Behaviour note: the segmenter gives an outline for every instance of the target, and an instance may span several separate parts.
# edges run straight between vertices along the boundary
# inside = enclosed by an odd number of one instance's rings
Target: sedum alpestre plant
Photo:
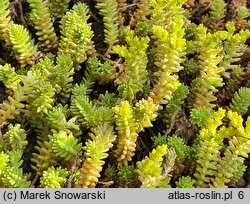
[[[13,1],[0,0],[0,187],[9,188],[92,188],[96,187],[143,188],[221,188],[250,186],[249,160],[250,148],[250,95],[249,18],[250,14],[246,1],[226,0],[140,0],[132,2],[121,0],[97,0],[93,1],[67,0],[29,0],[19,2],[23,10],[16,11]]]

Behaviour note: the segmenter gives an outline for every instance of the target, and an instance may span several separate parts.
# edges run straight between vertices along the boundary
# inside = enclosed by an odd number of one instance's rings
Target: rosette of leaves
[[[53,24],[51,19],[47,1],[37,0],[28,0],[29,5],[31,9],[30,15],[30,19],[33,24],[34,24],[34,28],[37,30],[36,34],[40,43],[39,42],[39,47],[42,51],[46,52],[51,50],[51,48],[56,48],[58,44],[57,41],[57,37],[54,30]]]
[[[203,107],[198,107],[193,109],[192,109],[190,113],[190,122],[192,122],[194,124],[198,125],[198,127],[203,128],[207,126],[207,120],[214,112],[214,110],[209,108]]]
[[[114,120],[113,113],[111,109],[111,107],[96,103],[93,103],[92,99],[91,101],[88,95],[91,93],[93,85],[94,85],[96,77],[96,74],[98,74],[98,72],[95,67],[92,64],[91,66],[87,66],[87,68],[85,71],[85,75],[80,85],[75,85],[73,89],[72,90],[72,96],[71,101],[72,99],[71,108],[72,112],[84,126],[89,127],[96,126],[104,124],[112,124]]]
[[[82,148],[82,144],[77,141],[79,140],[75,138],[72,133],[68,131],[68,133],[65,131],[60,130],[58,133],[54,133],[53,135],[49,136],[53,151],[57,156],[68,161],[73,162],[75,158],[81,150]]]
[[[177,121],[179,117],[179,113],[182,105],[183,104],[185,99],[186,99],[188,92],[189,94],[188,86],[181,84],[174,93],[172,98],[166,105],[166,107],[164,111],[164,122],[166,122],[166,124],[167,128],[171,128],[170,127],[173,122],[173,121]]]
[[[168,145],[164,144],[160,146],[159,146],[155,149],[152,150],[152,152],[141,161],[137,162],[137,168],[136,170],[139,176],[138,177],[141,183],[141,188],[148,188],[163,187],[165,176],[164,178],[163,172],[162,161],[163,163],[163,158],[167,153],[167,146]]]
[[[124,73],[125,77],[124,77],[121,82],[118,78],[119,83],[118,91],[120,96],[124,99],[129,101],[133,100],[138,92],[142,90],[146,82],[148,73],[146,69],[148,60],[147,61],[147,56],[146,52],[148,45],[149,41],[149,37],[142,37],[140,38],[135,35],[134,31],[129,28],[125,28],[124,31],[125,39],[128,46],[124,46],[118,45],[113,48],[114,52],[125,58],[124,67]]]
[[[186,176],[181,176],[183,177],[179,177],[178,181],[174,182],[176,183],[176,187],[179,188],[194,188],[194,181],[190,178],[192,177]]]
[[[77,118],[84,126],[88,128],[96,125],[107,124],[111,124],[114,120],[113,114],[112,110],[108,107],[101,106],[99,107],[89,99],[89,97],[83,95],[79,95],[72,99],[71,109],[73,113]]]
[[[135,118],[139,126],[137,131],[139,132],[143,130],[148,127],[153,127],[153,125],[151,122],[155,120],[157,116],[158,106],[159,105],[154,104],[152,99],[149,96],[147,100],[143,99],[142,99],[135,104],[134,112]]]
[[[250,105],[250,89],[245,87],[242,87],[236,92],[235,93],[231,103],[230,104],[230,109],[239,113],[240,114],[245,114],[247,112]]]
[[[212,108],[216,105],[212,103],[217,99],[214,95],[218,90],[217,87],[223,86],[223,80],[220,74],[224,71],[224,68],[218,65],[220,61],[224,58],[218,54],[222,51],[222,40],[226,39],[227,35],[226,31],[218,31],[213,34],[207,33],[207,29],[201,25],[198,28],[197,41],[199,51],[198,62],[200,70],[200,76],[193,80],[192,85],[191,93],[193,98],[190,102],[191,106],[196,107],[202,106],[203,107]]]
[[[221,61],[219,65],[223,67],[224,67],[225,71],[229,70],[233,70],[240,66],[237,62],[241,61],[241,57],[247,49],[247,45],[245,43],[248,38],[249,38],[250,34],[249,30],[241,30],[240,32],[236,33],[235,34],[236,28],[233,22],[229,22],[226,24],[226,28],[228,32],[228,34],[224,43],[222,52],[224,56],[223,60]],[[229,74],[224,73],[225,76],[229,77]]]
[[[35,76],[40,76],[45,80],[49,82],[54,88],[59,100],[63,103],[63,99],[67,98],[73,87],[72,86],[73,76],[72,76],[75,72],[74,73],[73,61],[70,55],[68,54],[59,54],[56,59],[56,64],[55,66],[53,60],[46,56],[45,57],[40,59],[38,63],[34,64],[36,65],[32,67],[32,75]]]
[[[212,0],[211,2],[210,9],[211,9],[210,13],[209,24],[208,23],[209,31],[211,32],[215,32],[219,30],[223,30],[225,25],[224,22],[225,15],[226,9],[226,4],[224,0]]]
[[[6,169],[8,161],[9,161],[9,156],[2,151],[0,153],[0,176],[3,174]]]
[[[28,143],[26,139],[26,133],[24,129],[22,129],[20,124],[17,124],[13,126],[11,123],[8,127],[8,130],[3,136],[0,140],[2,143],[4,147],[5,151],[8,150],[19,150],[24,151],[25,148]]]
[[[9,64],[5,64],[4,66],[0,65],[0,81],[2,81],[5,86],[9,89],[15,89],[19,83],[20,81],[20,79],[18,75],[15,71],[15,68],[13,67]]]
[[[126,10],[127,3],[126,2],[128,1],[124,0],[118,0],[118,7],[119,15],[118,17],[120,26],[121,25],[123,25],[125,20]]]
[[[95,74],[95,77],[99,84],[103,84],[107,83],[112,80],[114,73],[115,70],[114,69],[110,63],[106,61],[103,63],[96,57],[92,57],[94,58],[88,58],[87,63],[88,69],[91,70],[91,73],[92,71],[94,76]]]
[[[48,169],[51,166],[53,166],[57,164],[59,159],[58,158],[54,152],[52,148],[52,143],[48,140],[47,136],[46,138],[38,139],[37,142],[37,146],[35,146],[37,153],[32,153],[32,157],[31,160],[34,164],[31,165],[32,168],[36,171],[37,175],[42,175],[42,173],[43,171]]]
[[[216,165],[220,160],[220,151],[222,147],[223,143],[224,136],[216,131],[216,127],[217,129],[221,124],[222,126],[222,120],[225,115],[225,110],[220,108],[217,112],[213,113],[213,114],[208,120],[207,125],[205,128],[201,129],[198,138],[199,148],[198,152],[196,156],[196,169],[194,174],[195,180],[195,186],[198,187],[207,187],[210,182],[212,177],[217,173],[217,169]]]
[[[162,26],[170,25],[172,20],[177,16],[181,15],[184,11],[183,4],[188,0],[177,0],[179,1],[173,0],[148,0],[150,12],[150,21],[153,25]]]
[[[136,24],[141,22],[146,19],[146,15],[147,17],[150,13],[150,8],[149,1],[147,0],[142,0],[139,2],[141,3],[136,6],[138,7],[135,11],[133,15],[133,17],[132,15],[129,23],[129,26],[134,27]]]
[[[1,164],[0,167],[0,186],[3,188],[30,188],[32,187],[31,183],[28,179],[27,175],[23,173],[23,169],[21,167],[23,160],[21,160],[22,155],[22,151],[20,150],[13,150],[5,153],[3,152],[0,153],[0,160]]]
[[[32,76],[32,71],[28,72],[27,76],[21,76],[21,80],[23,84],[22,88],[24,93],[28,95],[27,103],[26,108],[27,109],[26,114],[27,117],[36,118],[43,115],[48,113],[48,109],[49,111],[51,109],[54,102],[55,89],[53,87],[48,81],[42,80],[40,76]]]
[[[103,16],[104,30],[104,41],[108,46],[108,48],[105,54],[106,56],[112,50],[114,43],[115,45],[118,41],[119,30],[118,29],[118,2],[115,0],[94,0],[97,2],[96,7],[99,11],[100,15]]]
[[[247,19],[250,15],[250,13],[248,7],[245,5],[241,5],[243,6],[238,6],[235,11],[233,18],[234,23],[235,21],[235,25],[237,29],[238,30],[242,30],[246,29],[247,25]]]
[[[150,96],[156,104],[165,104],[171,99],[174,92],[180,85],[177,74],[182,68],[181,64],[184,60],[183,56],[185,55],[186,44],[186,40],[184,37],[184,22],[180,16],[176,16],[170,25],[169,31],[159,26],[153,26],[153,33],[157,38],[157,50],[155,64],[159,69],[158,71],[153,74],[157,77],[153,89],[150,94]]]
[[[169,148],[173,148],[176,154],[176,160],[175,158],[176,162],[177,162],[186,158],[187,154],[186,156],[187,151],[187,147],[184,143],[183,139],[175,135],[174,135],[170,137],[168,137],[168,141],[167,144]]]
[[[68,9],[70,0],[48,0],[48,5],[50,12],[52,20],[53,21],[57,19],[58,19],[62,18]]]
[[[21,65],[21,66],[32,65],[34,64],[33,59],[32,61],[32,56],[34,56],[36,52],[36,47],[34,43],[34,41],[31,37],[31,35],[27,29],[22,25],[15,24],[11,24],[13,25],[10,25],[7,32],[8,32],[8,36],[10,43],[11,44],[14,57],[16,58]]]
[[[13,76],[14,82],[9,85],[8,86],[12,88],[12,93],[8,96],[7,100],[4,100],[0,105],[0,128],[4,125],[9,123],[9,120],[13,120],[16,116],[20,114],[20,112],[24,111],[26,105],[24,103],[28,101],[28,94],[27,96],[28,89],[25,85],[20,83],[22,80],[20,76],[15,73],[14,74],[14,70],[9,70],[10,66],[6,65],[3,68],[3,74],[7,73],[4,77],[0,76],[6,84],[8,83],[8,79],[4,78]],[[8,72],[10,72],[10,76],[8,76]],[[4,69],[7,68],[7,70]]]
[[[74,5],[74,7],[69,11],[65,14],[61,21],[61,26],[60,24],[61,32],[60,30],[61,37],[59,45],[59,53],[68,54],[70,54],[72,58],[76,65],[78,65],[86,60],[86,57],[87,53],[92,53],[93,49],[93,41],[92,43],[93,32],[91,29],[90,24],[87,23],[88,18],[89,18],[87,5],[83,4],[84,3],[81,3]]]
[[[130,184],[134,179],[135,181],[136,176],[135,171],[135,167],[132,165],[123,165],[125,166],[120,166],[116,169],[118,169],[117,175],[119,179],[119,186],[125,187],[129,186],[129,182]]]
[[[90,138],[85,144],[85,146],[83,147],[85,159],[80,169],[80,173],[77,177],[77,182],[75,185],[76,187],[85,188],[95,187],[96,184],[101,175],[100,174],[101,171],[105,162],[104,159],[108,157],[108,153],[109,149],[114,145],[112,144],[115,140],[117,136],[113,133],[113,129],[111,126],[107,125],[102,125],[92,129],[92,133],[89,134]]]
[[[137,124],[135,119],[134,114],[132,107],[128,101],[122,101],[121,103],[112,108],[115,114],[116,130],[118,131],[118,135],[117,148],[115,151],[115,156],[117,159],[119,165],[127,165],[129,161],[131,161],[135,153],[136,142],[138,135],[137,131],[138,129],[138,124]]]
[[[13,23],[10,16],[9,17],[10,12],[8,8],[10,3],[10,1],[8,0],[0,0],[0,40],[5,40],[6,43],[9,44],[9,40],[8,36],[7,31],[10,25]]]
[[[57,56],[56,61],[56,66],[52,66],[52,70],[50,70],[50,75],[48,76],[48,80],[55,88],[56,86],[56,91],[63,99],[62,98],[62,102],[64,98],[68,98],[71,91],[72,91],[73,85],[72,86],[74,72],[73,61],[70,55],[61,54]]]
[[[48,123],[51,130],[52,131],[64,131],[70,133],[71,131],[74,135],[77,134],[77,135],[81,133],[79,126],[76,123],[76,117],[74,117],[68,120],[69,111],[67,107],[68,106],[62,106],[60,103],[58,106],[54,106],[48,113],[46,116],[46,122]]]
[[[212,180],[212,187],[218,187],[223,188],[227,187],[230,182],[232,184],[237,182],[244,174],[246,169],[244,164],[246,159],[250,151],[250,144],[249,140],[250,136],[249,134],[250,124],[250,117],[248,117],[244,129],[243,123],[243,119],[237,112],[233,112],[230,110],[227,114],[228,119],[230,120],[229,127],[224,129],[226,130],[221,133],[224,137],[228,138],[228,145],[224,152],[223,156],[217,165],[217,172]]]
[[[44,171],[42,177],[41,176],[40,181],[41,187],[46,188],[62,188],[66,182],[69,175],[69,173],[66,169],[59,167],[56,168],[52,166],[53,167],[49,167],[48,170]]]

